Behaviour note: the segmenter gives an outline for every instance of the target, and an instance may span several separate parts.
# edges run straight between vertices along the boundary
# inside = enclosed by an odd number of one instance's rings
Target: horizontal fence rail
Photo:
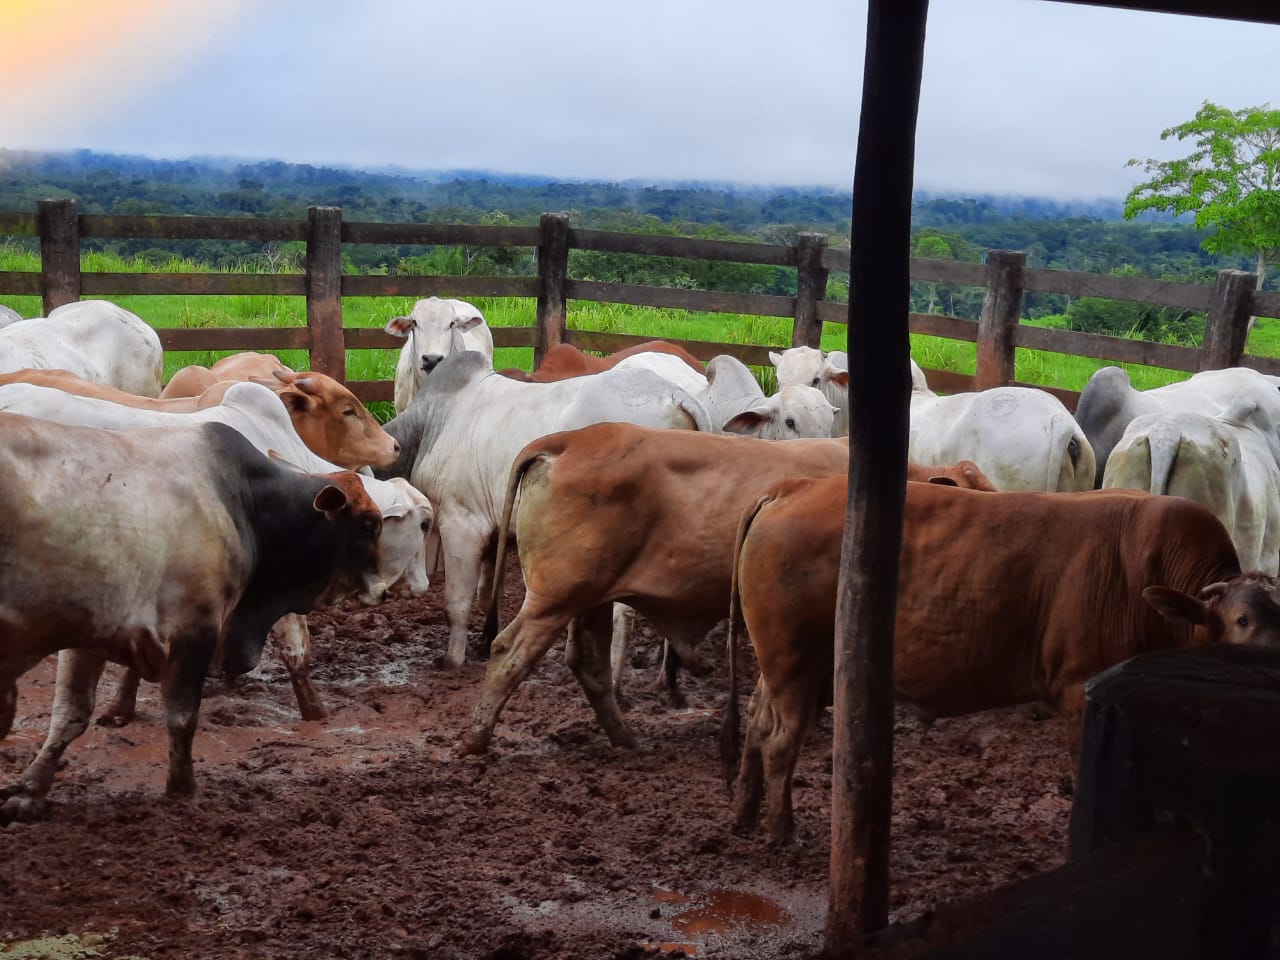
[[[566,325],[568,300],[793,319],[792,345],[819,346],[823,323],[848,323],[848,305],[825,300],[828,275],[849,271],[849,250],[828,248],[824,235],[800,234],[795,244],[783,245],[571,228],[565,215],[544,214],[538,226],[344,222],[339,208],[313,206],[304,220],[229,217],[80,215],[74,200],[44,200],[34,213],[0,211],[0,236],[39,237],[41,272],[0,272],[0,295],[42,296],[45,312],[83,297],[154,295],[264,295],[306,298],[308,325],[289,328],[159,329],[165,351],[308,349],[312,368],[345,381],[346,350],[399,349],[405,342],[380,330],[342,327],[342,299],[350,297],[499,297],[537,300],[535,326],[491,329],[496,347],[533,347],[536,363],[553,344],[567,342],[588,350],[612,352],[650,339],[639,335],[571,330]],[[1280,293],[1257,291],[1254,274],[1221,270],[1214,284],[1194,284],[1027,266],[1021,251],[990,251],[986,263],[911,258],[912,280],[986,288],[979,321],[935,314],[910,314],[911,332],[977,344],[977,370],[973,376],[928,370],[930,384],[946,393],[1015,383],[1014,351],[1018,347],[1187,371],[1242,365],[1280,376],[1280,359],[1244,355],[1251,316],[1280,316]],[[306,245],[306,270],[300,273],[113,273],[80,271],[80,244],[83,239],[217,240],[257,243],[300,242]],[[1206,313],[1206,332],[1202,347],[1194,348],[1019,324],[1026,292],[1046,292],[1140,302]],[[568,251],[577,250],[785,267],[796,271],[796,297],[573,279],[568,276]],[[341,274],[341,248],[343,244],[436,245],[534,249],[538,276],[386,276]],[[728,353],[749,364],[769,365],[770,346],[675,340],[702,360]],[[352,381],[349,386],[365,401],[392,399],[390,381]],[[1073,408],[1078,393],[1045,387]]]

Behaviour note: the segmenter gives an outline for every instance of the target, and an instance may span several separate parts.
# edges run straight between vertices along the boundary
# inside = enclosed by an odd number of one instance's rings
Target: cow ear
[[[305,413],[311,410],[314,402],[309,396],[291,387],[280,391],[278,395],[287,408],[292,412]]]
[[[398,316],[390,319],[387,323],[384,328],[386,332],[394,336],[402,338],[406,338],[415,324],[414,318],[408,316]]]
[[[927,483],[944,486],[958,487],[960,485],[952,478],[947,476],[940,475],[936,476],[932,476],[927,479]]]
[[[313,505],[316,510],[325,514],[326,518],[332,522],[341,512],[347,508],[349,501],[347,495],[340,487],[330,484],[321,489],[313,501]]]
[[[453,323],[454,327],[461,332],[465,332],[474,328],[483,323],[484,319],[479,313],[472,315],[456,319]]]
[[[1143,598],[1163,617],[1170,622],[1197,625],[1205,623],[1207,618],[1207,605],[1200,600],[1185,593],[1164,586],[1150,586],[1141,591]]]
[[[840,370],[833,368],[828,368],[827,373],[829,381],[841,387],[847,388],[849,383],[849,371],[845,370]]]
[[[782,355],[774,351],[770,351],[769,356],[770,362],[776,367],[780,366],[782,359]]]
[[[768,414],[756,409],[749,409],[738,414],[722,426],[723,432],[744,435],[756,433],[768,419]]]

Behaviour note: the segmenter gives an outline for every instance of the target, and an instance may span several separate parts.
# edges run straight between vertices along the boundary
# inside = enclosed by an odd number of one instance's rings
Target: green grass
[[[568,324],[571,329],[637,334],[655,338],[700,340],[784,347],[790,344],[791,320],[783,318],[689,312],[681,310],[574,301],[568,306]],[[112,299],[157,328],[305,326],[305,300],[301,297],[265,296],[127,296]],[[1109,361],[1018,348],[1015,361],[1018,380],[1079,391],[1092,373]],[[921,367],[973,374],[976,363],[975,344],[921,335],[911,335],[912,354]],[[390,317],[409,312],[414,298],[346,298],[343,304],[345,325],[381,328]],[[535,322],[535,301],[521,298],[480,298],[473,300],[491,327],[532,327]],[[125,260],[108,254],[88,253],[81,260],[85,272],[211,272],[208,268],[180,259],[158,266],[139,259]],[[398,350],[349,350],[346,375],[353,380],[393,380]],[[1280,319],[1260,318],[1249,338],[1248,353],[1270,357],[1280,356]],[[1190,376],[1184,372],[1121,363],[1138,389],[1147,389]],[[10,244],[0,244],[0,271],[39,271],[39,256]],[[229,352],[168,352],[165,357],[165,379],[182,366],[194,363],[208,365]],[[531,368],[532,348],[500,348],[495,351],[495,367]],[[0,296],[0,301],[27,317],[41,314],[40,297]],[[843,324],[827,323],[822,334],[823,349],[846,349],[846,330]],[[277,351],[283,362],[296,369],[305,369],[308,359],[305,350]],[[773,368],[755,368],[766,389],[774,387]],[[379,416],[389,416],[390,404],[375,404]]]

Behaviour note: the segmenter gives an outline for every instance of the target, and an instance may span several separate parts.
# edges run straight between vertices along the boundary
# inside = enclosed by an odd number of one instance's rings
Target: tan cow
[[[1280,615],[1276,579],[1257,573],[1241,574],[1230,536],[1210,511],[1188,500],[1123,491],[1052,494],[1029,492],[982,494],[931,484],[908,483],[895,636],[894,681],[899,701],[927,720],[1038,700],[1064,711],[1072,751],[1077,751],[1086,680],[1113,664],[1150,650],[1211,642],[1280,643]],[[774,840],[785,841],[792,835],[791,778],[804,735],[820,711],[831,702],[836,591],[847,494],[847,477],[779,482],[744,513],[737,537],[731,623],[739,609],[760,665],[736,787],[735,814],[739,829],[753,828],[766,789],[768,829]],[[734,629],[731,624],[730,698],[725,714],[724,761],[731,767],[738,739]]]
[[[276,371],[291,372],[275,355],[253,352],[242,352],[216,361],[211,367],[192,365],[179,369],[160,393],[162,399],[197,397],[219,381],[241,381],[261,378],[270,379]]]
[[[654,340],[632,346],[604,357],[589,354],[568,343],[557,344],[549,349],[536,370],[529,374],[516,369],[498,371],[513,379],[535,382],[551,382],[598,373],[612,368],[625,359],[637,354],[650,352],[667,354],[678,358],[699,374],[705,373],[705,365],[681,346],[659,340]]]
[[[192,412],[198,408],[198,397],[182,397],[163,399],[140,396],[86,379],[66,370],[50,369],[24,368],[13,372],[0,374],[0,386],[16,383],[27,383],[60,390],[65,393],[105,400],[134,408],[175,413]]]
[[[499,538],[498,565],[502,563],[516,492],[520,491],[514,526],[527,593],[517,617],[495,638],[472,728],[463,739],[463,752],[476,753],[486,750],[502,706],[568,624],[574,622],[566,657],[612,743],[623,747],[635,744],[619,709],[610,676],[611,602],[618,601],[636,608],[680,651],[686,651],[724,617],[724,599],[729,593],[734,539],[739,519],[766,486],[782,478],[832,476],[847,471],[848,440],[792,440],[781,442],[680,431],[653,430],[620,423],[605,423],[540,438],[526,445],[515,458],[510,474]],[[972,463],[958,473],[958,482],[982,477]]]

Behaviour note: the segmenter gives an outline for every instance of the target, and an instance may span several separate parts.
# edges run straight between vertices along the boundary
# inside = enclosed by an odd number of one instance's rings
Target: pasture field
[[[644,335],[655,338],[703,340],[785,347],[790,343],[790,319],[726,314],[712,314],[571,300],[568,309],[568,325],[574,329]],[[305,299],[279,296],[134,296],[110,298],[156,327],[284,327],[305,325]],[[1019,348],[1016,355],[1017,377],[1024,382],[1080,391],[1092,373],[1108,361]],[[973,374],[976,364],[975,344],[921,335],[911,335],[913,357],[922,367]],[[350,327],[382,327],[389,318],[412,308],[413,298],[352,298],[344,299],[344,323]],[[161,265],[90,252],[81,259],[85,272],[209,272],[207,268],[180,259]],[[473,301],[493,327],[532,327],[535,321],[535,301],[521,298],[477,298]],[[358,380],[393,380],[397,350],[360,350],[348,352],[348,378]],[[1260,318],[1249,338],[1248,352],[1261,356],[1280,357],[1280,319]],[[1184,372],[1123,363],[1137,389],[1147,389],[1190,376]],[[0,245],[0,271],[39,271],[39,256],[12,245]],[[178,368],[191,363],[210,364],[225,352],[167,352],[165,359],[165,380]],[[496,367],[531,368],[532,348],[499,348],[494,356]],[[0,301],[28,317],[41,313],[40,298],[3,296]],[[823,330],[822,345],[827,350],[845,349],[845,326],[828,322]],[[306,351],[277,351],[284,363],[298,370],[306,367]],[[774,386],[772,368],[755,368],[767,391]],[[375,414],[390,417],[390,404],[374,404]],[[1023,320],[1030,325],[1046,322]]]

